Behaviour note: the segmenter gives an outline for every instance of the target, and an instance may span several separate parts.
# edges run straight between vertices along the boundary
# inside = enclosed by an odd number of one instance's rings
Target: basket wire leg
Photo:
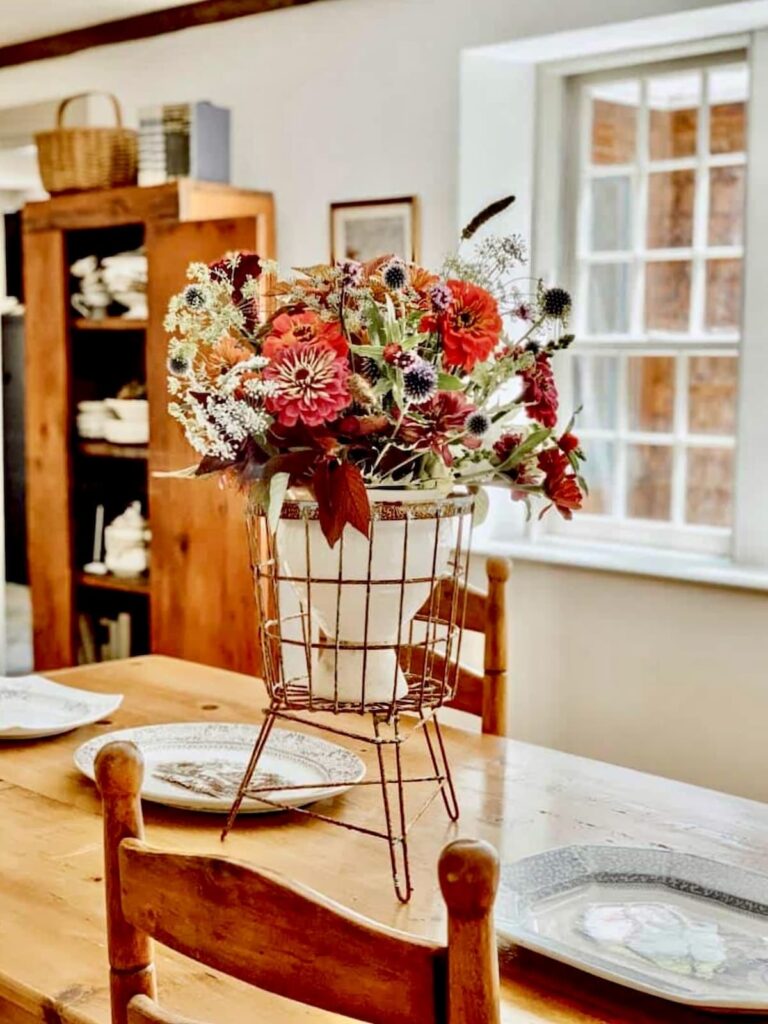
[[[234,801],[230,810],[220,838],[222,842],[225,840],[235,821],[247,789],[250,784],[259,760],[265,747],[275,721],[275,715],[271,706],[266,712],[244,775],[241,781]]]
[[[448,815],[451,821],[457,821],[460,815],[460,809],[454,787],[450,766],[444,744],[439,722],[436,714],[432,717],[431,722],[422,714],[423,725],[422,729],[436,777],[440,784],[441,795]],[[431,737],[429,729],[431,723],[434,727],[435,740]]]
[[[407,833],[405,811],[405,789],[403,783],[400,746],[402,741],[398,733],[397,715],[394,721],[395,742],[391,744],[376,742],[376,748],[390,857],[393,882],[396,895],[400,902],[406,903],[410,900],[412,889],[407,840]],[[396,819],[393,813],[388,787],[393,783],[388,781],[384,749],[385,745],[394,745],[395,781],[397,792]],[[374,730],[377,742],[381,740],[380,725],[378,718],[374,714],[373,719]]]

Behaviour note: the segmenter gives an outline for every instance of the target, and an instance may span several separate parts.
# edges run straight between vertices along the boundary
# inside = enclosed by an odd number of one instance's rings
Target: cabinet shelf
[[[80,317],[74,319],[71,323],[72,328],[79,331],[145,331],[148,326],[148,321],[141,319],[128,319],[120,317],[86,318]]]
[[[144,576],[134,577],[120,577],[112,575],[101,575],[82,572],[77,575],[77,581],[79,585],[93,588],[133,594],[148,595],[150,591],[148,578]]]
[[[82,455],[92,457],[102,457],[138,460],[148,460],[149,445],[128,445],[116,444],[104,441],[79,441],[77,451]]]

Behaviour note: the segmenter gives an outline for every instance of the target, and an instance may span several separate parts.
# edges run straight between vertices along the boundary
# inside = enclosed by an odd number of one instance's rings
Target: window
[[[574,292],[577,344],[560,369],[568,375],[563,396],[584,407],[577,428],[588,456],[586,472],[591,491],[583,514],[568,527],[594,537],[724,553],[730,549],[735,469],[738,365],[741,324],[748,69],[743,54],[728,55],[570,79],[569,91],[575,124],[573,195],[565,265]]]

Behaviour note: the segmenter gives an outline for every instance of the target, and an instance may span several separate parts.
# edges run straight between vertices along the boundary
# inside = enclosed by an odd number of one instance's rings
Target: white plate
[[[575,846],[551,850],[503,867],[495,914],[498,934],[512,942],[626,987],[701,1009],[735,1012],[768,1011],[768,876],[704,858],[667,850],[603,846]]]
[[[141,793],[143,799],[168,806],[211,813],[228,813],[259,733],[256,725],[206,722],[169,724],[126,729],[99,736],[83,744],[75,751],[74,760],[79,770],[93,781],[95,756],[106,743],[118,740],[134,742],[144,757],[144,780]],[[252,786],[268,785],[274,781],[303,788],[269,792],[269,798],[295,807],[340,795],[365,776],[365,764],[352,751],[312,735],[279,729],[273,729],[253,780]],[[245,798],[240,809],[244,813],[264,813],[279,809],[256,798]]]
[[[0,678],[0,739],[30,739],[57,735],[97,721],[115,711],[123,700],[122,695],[96,693],[62,685],[40,676],[32,675],[16,678]]]

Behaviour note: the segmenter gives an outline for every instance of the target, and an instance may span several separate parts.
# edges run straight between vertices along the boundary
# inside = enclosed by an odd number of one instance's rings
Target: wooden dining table
[[[744,867],[768,871],[768,805],[511,740],[446,727],[445,734],[461,808],[459,823],[450,823],[439,800],[433,802],[410,834],[410,851],[416,891],[408,905],[399,904],[393,892],[386,844],[375,838],[290,812],[241,817],[223,846],[220,841],[221,818],[145,804],[147,840],[158,847],[223,854],[278,871],[374,919],[415,934],[442,938],[446,919],[435,872],[440,847],[457,836],[479,837],[494,843],[503,862],[565,844],[651,845],[716,858]],[[158,655],[46,673],[59,682],[95,691],[124,693],[123,705],[108,719],[53,739],[0,743],[0,1020],[5,1024],[108,1024],[109,1012],[100,803],[95,788],[73,765],[73,751],[87,739],[120,728],[171,722],[258,722],[266,696],[259,680]],[[548,1021],[557,1024],[647,1024],[724,1020],[595,979],[533,953],[501,945],[502,1021],[523,1024]],[[328,1024],[332,1016],[248,987],[172,952],[158,949],[160,998],[169,1008],[215,1024],[316,1024]],[[380,826],[381,806],[373,787],[360,787],[333,801],[336,813]],[[402,751],[417,772],[427,751],[410,739]],[[358,741],[340,739],[369,759],[371,747]]]

